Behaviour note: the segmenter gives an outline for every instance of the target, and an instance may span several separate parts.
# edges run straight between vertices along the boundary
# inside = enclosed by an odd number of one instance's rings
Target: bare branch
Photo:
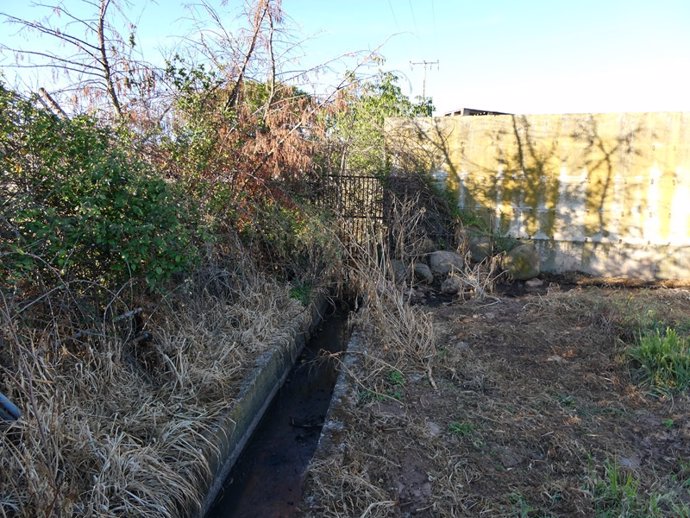
[[[236,105],[239,93],[239,89],[244,77],[247,67],[254,52],[261,28],[268,11],[270,0],[260,0],[255,13],[253,32],[249,47],[245,55],[244,60],[238,74],[228,99],[224,108],[225,110]]]
[[[44,63],[42,64],[14,64],[2,65],[7,68],[22,69],[44,69],[46,68],[51,69],[55,69],[57,65],[53,64]],[[60,65],[60,69],[64,71],[74,72],[79,74],[88,75],[101,78],[103,74],[88,71],[81,68],[74,68],[64,64]]]
[[[104,72],[104,77],[107,87],[107,91],[118,117],[122,118],[123,114],[119,99],[113,82],[109,59],[107,53],[105,37],[105,21],[107,10],[111,0],[101,0],[99,15],[98,30],[98,39],[100,47],[101,58],[101,62]]]
[[[11,23],[20,24],[28,29],[37,31],[61,40],[74,46],[87,53],[91,56],[95,58],[96,56],[95,52],[99,51],[99,48],[79,38],[68,33],[64,33],[50,27],[38,23],[23,19],[4,13],[0,13],[0,15],[6,18]],[[89,28],[93,31],[95,29]]]
[[[73,21],[83,25],[91,31],[95,31],[93,27],[87,20],[78,18],[72,14],[61,5],[53,5],[47,4],[38,3],[34,4],[37,7],[42,7],[53,11],[57,11],[65,15],[73,20]]]
[[[62,57],[55,54],[36,51],[22,50],[9,47],[2,45],[0,49],[15,53],[29,55],[33,55],[46,58],[52,61],[57,61],[74,66],[82,67],[86,69],[91,69],[97,71],[101,70],[97,67],[80,61],[76,61],[72,59]],[[55,65],[45,64],[42,66],[53,66]]]
[[[42,86],[39,90],[40,99],[48,106],[50,110],[54,112],[63,118],[67,118],[67,115],[57,102],[53,98]]]

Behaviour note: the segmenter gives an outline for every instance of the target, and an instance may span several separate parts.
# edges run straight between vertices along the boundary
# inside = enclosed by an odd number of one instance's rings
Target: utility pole
[[[420,65],[424,67],[423,83],[422,90],[422,101],[426,103],[426,78],[427,70],[430,69],[434,65],[436,65],[438,70],[439,60],[431,61],[423,60],[415,62],[411,61],[409,62],[412,67]]]

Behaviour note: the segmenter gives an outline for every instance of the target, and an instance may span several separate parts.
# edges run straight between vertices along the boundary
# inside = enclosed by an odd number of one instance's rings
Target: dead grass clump
[[[430,319],[422,308],[410,305],[410,293],[403,285],[397,284],[388,250],[377,247],[379,242],[375,237],[352,245],[350,251],[349,287],[364,301],[363,308],[354,318],[353,325],[361,327],[369,336],[374,348],[370,353],[397,364],[427,368],[429,359],[435,354],[434,330]],[[414,253],[403,243],[399,243],[394,247],[402,253]],[[412,228],[419,222],[413,218],[407,221]],[[407,213],[404,209],[401,216]]]
[[[356,458],[341,465],[342,459],[327,458],[311,463],[309,470],[310,478],[313,482],[312,497],[317,504],[311,508],[307,515],[317,517],[368,516],[373,518],[391,516],[390,510],[395,504],[386,489],[381,486],[381,481],[372,480],[368,465],[359,462]],[[331,485],[330,481],[336,481],[335,485]]]
[[[0,424],[0,488],[0,516],[44,517],[53,516],[122,516],[179,517],[198,511],[205,486],[210,476],[206,455],[212,448],[206,438],[217,417],[234,403],[242,376],[262,353],[289,336],[289,326],[304,307],[289,297],[288,288],[255,275],[236,288],[233,303],[200,290],[172,296],[139,323],[151,338],[139,341],[115,319],[109,307],[100,317],[80,321],[89,327],[80,329],[64,315],[73,311],[80,298],[67,287],[48,293],[30,307],[4,299],[0,308],[0,390],[20,407],[24,417],[11,424]],[[109,306],[123,307],[121,298]],[[60,308],[51,314],[45,308]]]

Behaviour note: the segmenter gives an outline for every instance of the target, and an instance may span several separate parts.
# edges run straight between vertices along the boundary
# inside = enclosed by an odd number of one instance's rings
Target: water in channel
[[[303,478],[308,464],[315,451],[337,376],[336,362],[323,353],[343,351],[346,343],[347,310],[338,309],[324,321],[306,346],[289,375],[283,387],[279,390],[263,418],[225,482],[223,489],[205,518],[239,518],[260,517],[283,518],[296,516],[301,499]]]

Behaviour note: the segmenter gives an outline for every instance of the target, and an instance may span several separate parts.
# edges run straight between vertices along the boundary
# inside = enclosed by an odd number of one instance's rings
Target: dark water
[[[325,416],[327,412],[337,375],[335,361],[327,359],[323,352],[339,352],[345,347],[347,311],[339,310],[327,318],[311,339],[290,373],[283,387],[279,390],[254,434],[226,480],[224,487],[206,518],[224,518],[255,517],[281,518],[296,516],[301,497],[304,472],[316,448]]]

